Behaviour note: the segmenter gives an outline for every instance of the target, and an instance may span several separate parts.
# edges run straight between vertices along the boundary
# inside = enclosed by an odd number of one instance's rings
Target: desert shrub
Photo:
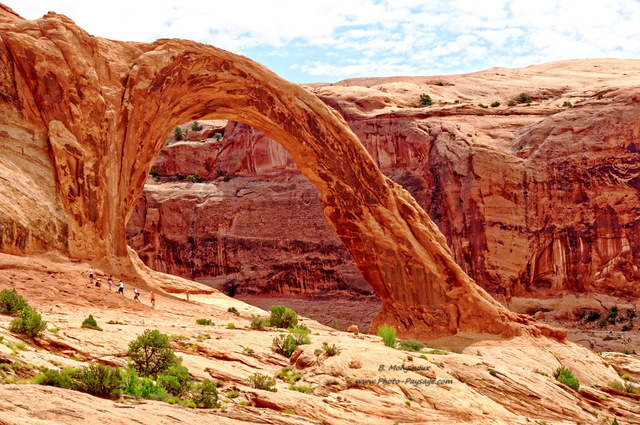
[[[199,407],[210,408],[219,407],[220,405],[218,401],[218,393],[216,384],[208,379],[204,379],[203,382],[199,383],[194,386],[193,402]]]
[[[9,290],[5,289],[0,292],[0,314],[16,315],[28,306],[26,300],[20,295],[19,295],[15,289]]]
[[[217,132],[215,134],[214,132],[213,138],[217,140],[219,140],[223,138],[223,133]]]
[[[239,391],[236,390],[226,391],[226,397],[231,399],[236,398],[240,395]]]
[[[275,386],[276,380],[268,375],[264,375],[259,373],[255,373],[247,378],[247,382],[252,388],[262,389],[275,392],[276,390]]]
[[[507,105],[511,107],[512,106],[516,106],[516,102],[514,101],[509,101]]]
[[[290,384],[289,389],[307,394],[313,393],[314,389],[312,387],[306,386],[301,386],[291,385]]]
[[[340,351],[336,345],[334,344],[329,345],[327,342],[323,342],[322,346],[322,350],[329,356],[333,356],[341,354],[340,353]]]
[[[99,327],[96,321],[92,315],[90,314],[82,323],[81,327],[95,330],[102,331],[102,328]]]
[[[77,370],[71,375],[72,381],[72,388],[76,390],[90,394],[98,397],[109,398],[113,397],[115,390],[121,388],[123,384],[122,374],[120,368],[114,368],[101,364],[92,364],[90,366]]]
[[[272,343],[272,347],[275,352],[283,355],[289,358],[300,344],[297,344],[296,340],[293,336],[281,334],[274,338]]]
[[[309,328],[305,326],[296,326],[289,327],[290,334],[294,339],[297,345],[311,344],[311,342],[308,336],[310,332]]]
[[[477,105],[480,106],[478,107],[485,108],[485,109],[489,107],[481,103]]]
[[[227,311],[237,316],[240,316],[240,314],[236,307],[229,307]]]
[[[574,377],[573,373],[572,373],[571,369],[560,366],[553,373],[554,378],[558,381],[566,385],[572,389],[577,392],[579,388],[580,384],[578,379]]]
[[[147,399],[165,400],[169,395],[165,388],[156,381],[149,377],[140,377],[134,368],[128,368],[122,375],[123,383],[122,387],[124,393],[130,395]]]
[[[214,322],[209,319],[203,318],[199,318],[201,319],[196,319],[196,323],[200,325],[213,326],[214,324]]]
[[[269,321],[271,326],[278,328],[288,328],[296,325],[298,320],[297,315],[294,311],[290,309],[280,305],[276,305],[271,307],[271,313]]]
[[[191,128],[194,131],[200,131],[204,128],[203,127],[197,120],[192,123]]]
[[[47,322],[41,320],[41,315],[31,308],[27,306],[21,311],[20,316],[12,320],[10,324],[10,330],[13,332],[23,334],[31,338],[37,337],[47,328]]]
[[[614,306],[608,311],[607,316],[607,321],[612,324],[615,324],[619,312],[617,306]]]
[[[389,347],[395,348],[396,344],[396,330],[393,326],[383,325],[378,328],[378,335],[382,337],[385,345]]]
[[[189,175],[187,176],[187,180],[192,183],[199,183],[203,181],[203,178],[197,173],[193,173],[195,174]]]
[[[631,308],[630,309],[626,309],[626,318],[630,321],[631,321],[636,317],[636,313],[635,309]]]
[[[573,106],[571,102],[567,101],[563,101],[565,102],[562,105],[562,107],[571,107]]]
[[[70,375],[73,373],[74,369],[70,368],[67,368],[60,370],[44,368],[41,373],[34,377],[33,383],[37,385],[53,386],[67,389],[71,388],[72,384]]]
[[[264,329],[269,325],[269,321],[266,319],[258,315],[253,315],[251,319],[250,326],[251,329],[259,330],[263,330]]]
[[[519,103],[525,103],[529,104],[533,101],[532,100],[531,96],[525,93],[522,93],[516,98],[516,102]]]
[[[180,127],[176,127],[174,130],[173,134],[176,141],[180,141],[183,140],[184,136],[182,129]]]
[[[598,94],[597,99],[600,100],[604,98],[604,95],[602,94]]]
[[[621,382],[616,380],[609,383],[608,386],[611,388],[619,391],[628,393],[633,394],[640,394],[640,390],[629,382],[627,381]]]
[[[172,365],[179,364],[179,360],[171,349],[169,343],[167,335],[161,333],[157,330],[146,329],[143,334],[129,344],[128,354],[133,362],[133,365],[140,375],[145,376],[149,376],[154,375],[165,370]]]
[[[299,372],[294,372],[292,365],[284,368],[277,372],[278,373],[274,376],[277,378],[282,379],[290,383],[291,384],[293,384],[302,378],[302,376]]]
[[[491,102],[491,107],[496,107],[500,106],[500,102],[496,101],[495,100],[492,104]]]
[[[181,396],[187,389],[192,380],[192,378],[187,368],[179,364],[175,364],[168,367],[163,373],[158,375],[157,380],[158,384],[165,388],[167,392],[175,396]]]
[[[433,102],[430,96],[430,95],[423,93],[420,96],[420,101],[419,105],[420,107],[424,107],[433,105]]]
[[[417,341],[411,340],[404,340],[399,343],[399,349],[407,351],[418,352],[423,348],[424,348],[424,344],[421,343]]]
[[[631,330],[631,326],[627,324],[625,324],[621,327],[621,331],[624,332],[626,332]]]
[[[159,374],[157,377],[156,381],[158,385],[165,389],[167,393],[172,394],[170,395],[178,396],[183,393],[183,389],[184,389],[176,377],[171,375]]]
[[[586,323],[589,323],[600,319],[601,318],[601,314],[597,311],[591,310],[592,311],[583,310],[580,315],[580,319],[584,319]]]

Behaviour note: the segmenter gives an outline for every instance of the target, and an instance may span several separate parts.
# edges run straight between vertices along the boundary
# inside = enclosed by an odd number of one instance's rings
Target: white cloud
[[[149,41],[162,37],[185,38],[207,43],[242,54],[257,55],[268,67],[283,64],[284,72],[295,71],[300,83],[307,76],[320,77],[326,81],[345,77],[427,72],[424,68],[416,69],[416,62],[434,61],[432,70],[437,73],[467,72],[494,66],[512,67],[544,61],[585,57],[610,57],[639,58],[640,52],[640,0],[610,0],[606,2],[585,2],[573,0],[392,0],[325,0],[318,2],[302,2],[298,0],[275,0],[268,2],[253,0],[218,1],[214,0],[156,0],[150,8],[143,2],[116,0],[88,4],[79,0],[28,0],[10,6],[28,19],[36,18],[51,10],[68,15],[90,33],[115,39]]]

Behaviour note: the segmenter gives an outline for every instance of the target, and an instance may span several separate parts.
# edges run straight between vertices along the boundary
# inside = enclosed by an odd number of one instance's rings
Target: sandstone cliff
[[[208,46],[182,40],[159,40],[153,43],[127,43],[92,37],[67,17],[51,13],[36,21],[26,21],[4,10],[0,30],[0,72],[6,77],[2,79],[2,104],[8,112],[0,116],[2,145],[28,146],[33,139],[32,171],[15,151],[2,156],[5,162],[23,175],[24,188],[8,179],[1,182],[17,205],[39,202],[53,207],[39,218],[2,216],[3,228],[14,228],[19,236],[3,240],[0,250],[22,254],[52,251],[78,259],[87,259],[132,274],[136,273],[126,248],[125,225],[139,198],[153,162],[172,128],[191,119],[225,119],[247,123],[279,142],[290,153],[301,173],[319,189],[324,215],[384,305],[373,326],[383,323],[395,324],[402,335],[425,339],[467,331],[513,336],[526,332],[561,337],[567,334],[535,323],[534,319],[509,312],[476,285],[453,260],[443,235],[407,191],[384,176],[340,115],[299,86],[284,81],[265,68],[245,58]],[[36,201],[26,187],[36,187],[43,192]],[[49,227],[30,236],[31,226],[42,230],[37,219]],[[17,129],[27,132],[16,141]],[[39,186],[38,178],[48,181]]]
[[[442,230],[458,264],[484,287],[496,293],[545,297],[565,292],[595,292],[638,297],[640,251],[638,202],[640,113],[637,90],[640,68],[638,61],[584,60],[548,64],[513,70],[495,69],[462,76],[354,80],[308,88],[341,113],[383,172],[409,191]],[[281,155],[279,144],[266,140],[262,132],[231,124],[215,150],[205,144],[188,148],[200,153],[194,155],[184,146],[169,146],[162,155],[173,158],[202,158],[186,166],[186,174],[197,169],[213,178],[219,175],[257,177],[251,180],[251,192],[261,217],[286,215],[287,210],[297,211],[310,201],[292,196],[287,207],[280,200],[269,205],[272,181],[278,176],[288,176],[291,161]],[[318,208],[306,215],[293,214],[286,222],[286,233],[293,236],[313,228],[319,240],[332,237],[328,228],[317,225]],[[170,258],[155,259],[155,254],[176,249],[176,245],[150,244],[132,241],[138,249],[144,248],[148,263],[165,270],[174,267]],[[171,209],[163,208],[160,193],[169,190],[159,186],[148,186],[143,197],[154,202],[151,208],[166,224],[176,221]],[[214,204],[216,209],[231,209],[248,201],[231,196]],[[173,268],[184,275],[201,276],[209,274],[195,262],[194,267]],[[286,250],[271,243],[270,254],[273,264],[287,256]],[[426,108],[415,108],[421,93],[430,93],[436,104]],[[506,105],[524,91],[534,98],[531,104]],[[265,287],[281,289],[288,283],[265,275]],[[165,177],[181,171],[165,168],[166,159],[152,169]],[[300,180],[293,191],[309,191],[309,185]],[[234,272],[248,268],[250,262],[235,262]],[[159,230],[167,240],[176,239],[169,228]],[[254,237],[270,239],[259,227],[254,227]],[[310,282],[326,282],[315,274],[305,272]],[[208,214],[200,212],[193,217],[206,223]],[[234,229],[224,229],[225,238],[233,237]],[[323,264],[325,270],[336,270],[330,261]],[[157,229],[147,228],[145,232],[152,236]],[[314,261],[299,259],[307,266]],[[297,279],[288,279],[295,288]],[[499,106],[481,107],[496,102]],[[132,232],[143,230],[133,225]],[[316,289],[307,285],[309,294]]]

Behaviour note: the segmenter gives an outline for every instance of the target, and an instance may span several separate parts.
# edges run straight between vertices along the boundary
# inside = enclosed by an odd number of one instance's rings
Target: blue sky
[[[202,1],[196,0],[143,2],[116,0],[96,2],[68,0],[3,0],[26,19],[36,19],[50,10],[67,15],[91,34],[119,40],[152,41],[158,38],[184,38],[206,43],[246,56],[263,64],[284,78],[297,83],[332,82],[354,77],[459,74],[499,66],[512,68],[558,60],[585,58],[623,58],[640,59],[640,0],[315,0],[262,0]]]

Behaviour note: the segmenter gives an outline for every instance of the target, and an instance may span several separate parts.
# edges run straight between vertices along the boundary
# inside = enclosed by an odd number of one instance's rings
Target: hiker
[[[155,309],[155,295],[153,291],[151,291],[150,294],[150,300],[153,308],[154,307]]]
[[[186,300],[189,301],[189,292],[187,289],[186,294]]]
[[[107,281],[109,286],[109,290],[111,293],[111,289],[113,284],[113,280],[111,275],[110,275]]]
[[[119,284],[118,293],[122,295],[124,298],[124,284],[122,280],[120,280]]]
[[[93,269],[90,265],[89,272],[90,284],[93,283],[94,274]]]
[[[137,289],[138,288],[134,288],[134,300],[138,302],[140,302],[139,297],[140,294],[139,293]]]

